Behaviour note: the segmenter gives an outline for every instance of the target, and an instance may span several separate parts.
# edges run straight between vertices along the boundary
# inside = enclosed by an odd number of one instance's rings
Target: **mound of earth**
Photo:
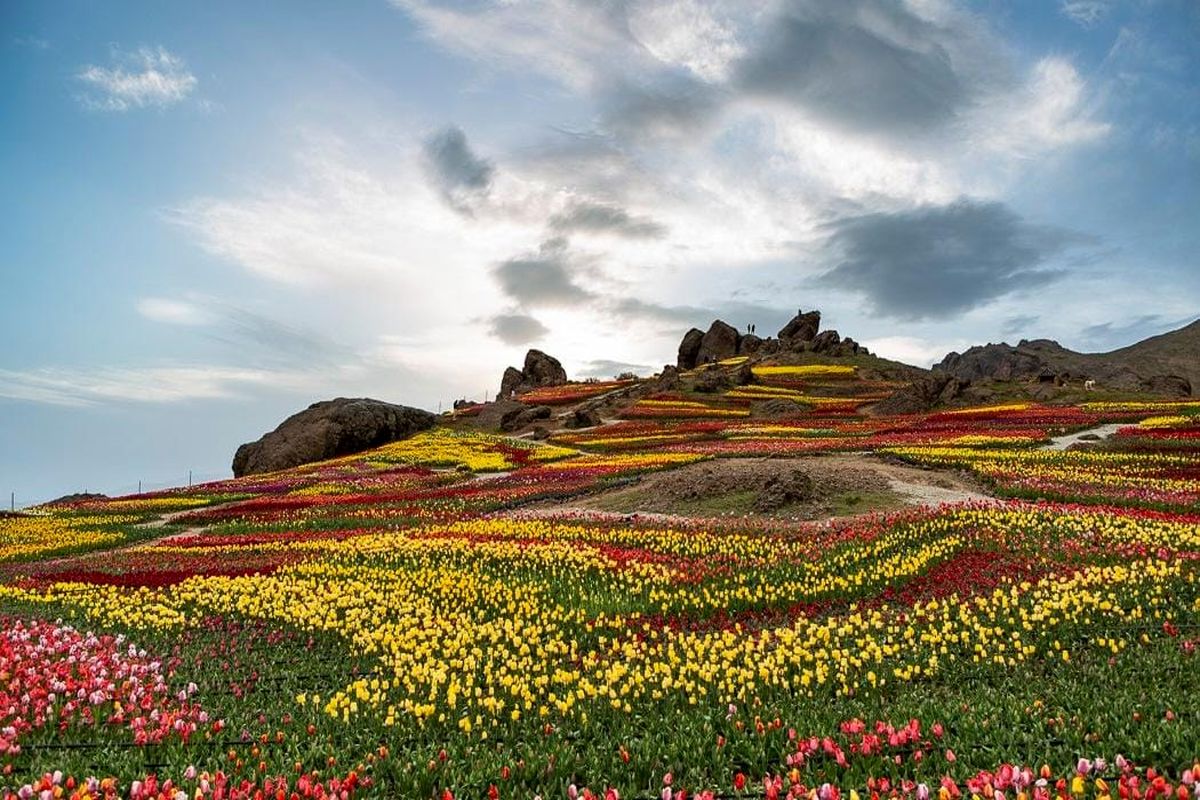
[[[955,473],[934,471],[884,461],[871,456],[845,455],[782,459],[729,458],[703,462],[644,476],[636,483],[587,497],[576,504],[585,509],[631,513],[686,514],[690,515],[757,514],[777,515],[800,519],[823,519],[872,511],[895,509],[914,504],[932,504],[987,499],[974,482]]]
[[[65,495],[46,502],[42,505],[49,505],[70,504],[95,500],[104,500],[109,499],[108,495],[101,493],[82,492]]]
[[[241,445],[234,456],[232,469],[235,476],[275,471],[313,462],[360,452],[407,437],[433,427],[436,417],[428,411],[366,398],[338,398],[333,400],[318,402],[288,418],[275,429],[254,442]]]

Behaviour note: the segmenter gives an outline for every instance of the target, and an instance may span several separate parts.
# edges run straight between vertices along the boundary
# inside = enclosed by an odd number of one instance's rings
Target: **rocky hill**
[[[1015,346],[1005,343],[974,346],[963,353],[951,352],[933,369],[966,382],[1025,380],[1060,385],[1094,381],[1098,388],[1119,391],[1146,392],[1174,396],[1191,396],[1200,388],[1200,319],[1181,329],[1147,339],[1124,348],[1104,353],[1079,353],[1048,339],[1022,340]]]
[[[755,418],[785,417],[799,412],[796,401],[746,389],[765,368],[839,364],[853,368],[854,379],[832,387],[810,386],[810,393],[840,395],[872,416],[919,413],[933,409],[1020,399],[1053,402],[1082,389],[1088,380],[1107,393],[1189,396],[1200,386],[1200,322],[1108,353],[1078,353],[1047,339],[984,345],[948,355],[931,371],[881,358],[836,330],[821,330],[821,312],[800,310],[775,336],[760,337],[755,331],[740,331],[718,318],[705,330],[689,329],[679,344],[676,362],[650,377],[571,382],[559,360],[539,350],[528,350],[521,368],[507,367],[496,400],[482,403],[459,401],[447,424],[543,439],[566,430],[579,430],[626,418],[629,409],[648,397],[665,396],[720,403],[726,394],[755,396],[748,413]],[[272,471],[368,449],[432,427],[437,420],[428,412],[368,399],[320,402],[284,421],[276,430],[238,449],[233,465],[235,475]]]

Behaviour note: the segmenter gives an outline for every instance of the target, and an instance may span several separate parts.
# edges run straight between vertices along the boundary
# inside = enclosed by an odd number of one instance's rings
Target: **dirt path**
[[[1068,449],[1072,445],[1088,441],[1095,441],[1094,437],[1105,439],[1113,435],[1121,428],[1126,427],[1129,423],[1111,423],[1064,435],[1052,438],[1048,444],[1042,446],[1041,449],[1045,450],[1060,451]]]
[[[922,506],[934,506],[949,503],[995,501],[993,497],[971,489],[954,485],[942,486],[925,483],[914,483],[893,477],[889,479],[889,487],[898,494],[903,496],[910,504]]]

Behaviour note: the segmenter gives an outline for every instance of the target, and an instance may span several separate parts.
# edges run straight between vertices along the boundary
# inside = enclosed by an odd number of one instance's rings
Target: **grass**
[[[829,500],[831,516],[847,516],[871,512],[896,510],[908,505],[900,495],[887,490],[875,490],[873,491],[849,491],[834,496]]]

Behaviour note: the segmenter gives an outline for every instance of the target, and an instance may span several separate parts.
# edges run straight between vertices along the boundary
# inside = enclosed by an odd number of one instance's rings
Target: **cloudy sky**
[[[882,354],[924,365],[969,344],[1049,335],[1082,350],[1110,349],[1196,318],[1200,305],[1200,6],[1192,0],[460,0],[160,4],[8,1],[0,5],[0,342],[0,490],[26,503],[74,490],[122,491],[226,474],[233,449],[314,399],[361,394],[430,408],[496,391],[502,369],[534,345],[560,357],[573,376],[662,366],[687,327],[720,318],[773,332],[800,306]]]

